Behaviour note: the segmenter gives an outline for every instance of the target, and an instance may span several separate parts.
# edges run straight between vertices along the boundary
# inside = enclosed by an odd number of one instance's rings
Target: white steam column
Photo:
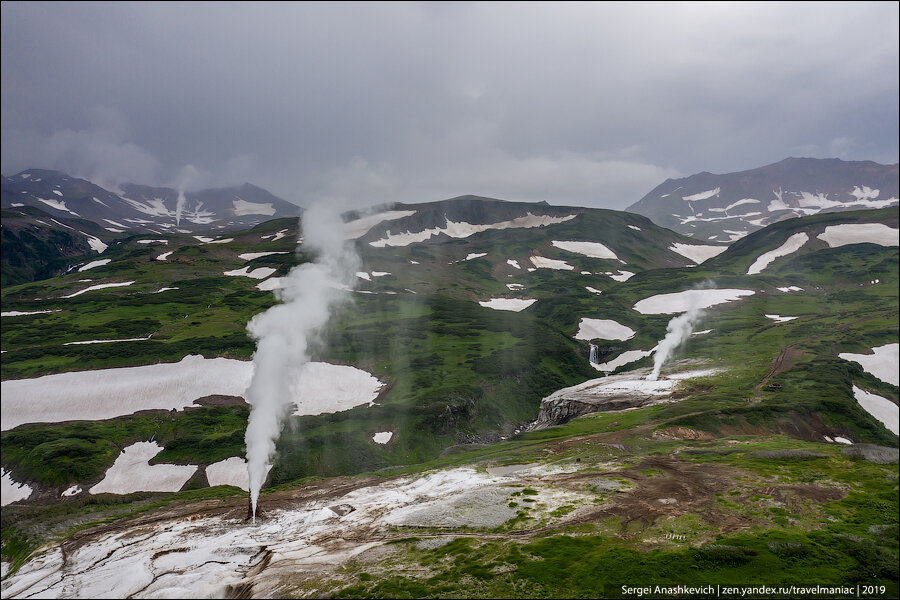
[[[340,214],[322,202],[307,209],[302,219],[305,247],[318,253],[316,261],[294,267],[281,282],[282,288],[275,292],[281,303],[253,317],[248,325],[249,334],[257,340],[253,377],[244,397],[252,407],[245,436],[252,515],[254,519],[260,490],[265,480],[284,418],[292,410],[296,397],[294,385],[301,367],[309,361],[308,344],[327,322],[333,308],[346,297],[354,282],[359,260],[351,244],[345,244]]]
[[[688,339],[696,324],[703,317],[703,312],[697,306],[698,301],[695,296],[688,311],[671,319],[667,325],[667,334],[659,343],[654,354],[654,366],[652,372],[647,376],[647,380],[654,381],[658,379],[662,366],[672,353]]]

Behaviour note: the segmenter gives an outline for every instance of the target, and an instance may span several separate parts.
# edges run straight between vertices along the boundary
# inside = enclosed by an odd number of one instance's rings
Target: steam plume
[[[180,225],[180,221],[184,206],[185,206],[186,200],[185,194],[183,189],[179,189],[177,201],[176,206],[176,215],[175,213],[176,221],[176,225]]]
[[[692,303],[688,311],[671,319],[667,325],[667,335],[658,343],[654,356],[654,367],[652,373],[647,376],[647,380],[654,381],[658,379],[662,366],[675,350],[687,340],[697,323],[703,317],[703,312],[698,306],[701,299],[697,294],[691,296]],[[710,289],[715,286],[708,280],[699,289]]]
[[[345,245],[341,218],[331,204],[319,203],[305,211],[302,221],[306,247],[318,253],[316,261],[294,267],[281,283],[282,287],[276,294],[281,303],[252,318],[248,325],[248,331],[257,342],[252,380],[245,396],[252,407],[245,436],[252,512],[255,519],[258,496],[274,453],[282,422],[297,400],[293,385],[302,366],[309,361],[309,345],[327,322],[332,308],[344,298],[355,280],[358,259],[351,245]]]

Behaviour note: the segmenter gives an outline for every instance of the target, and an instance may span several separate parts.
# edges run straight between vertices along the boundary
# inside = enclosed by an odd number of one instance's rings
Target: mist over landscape
[[[3,598],[185,597],[488,598],[547,597],[896,597],[900,592],[898,498],[900,169],[898,162],[900,39],[897,3],[6,3],[2,3],[0,343],[2,503],[0,545]]]

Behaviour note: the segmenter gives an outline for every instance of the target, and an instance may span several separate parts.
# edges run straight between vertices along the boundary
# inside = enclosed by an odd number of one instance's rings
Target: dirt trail
[[[762,380],[754,387],[753,394],[753,403],[757,403],[761,400],[760,393],[763,387],[774,377],[790,369],[802,355],[803,351],[796,348],[796,344],[792,344],[785,347],[774,359],[770,368]]]

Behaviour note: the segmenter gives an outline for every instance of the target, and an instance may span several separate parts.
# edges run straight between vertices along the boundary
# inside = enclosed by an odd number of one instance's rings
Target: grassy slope
[[[898,389],[878,381],[835,355],[897,340],[897,249],[862,244],[834,249],[809,248],[776,261],[760,275],[743,275],[756,256],[778,245],[798,228],[859,219],[896,221],[896,209],[827,215],[782,223],[749,237],[701,267],[647,270],[624,282],[578,272],[665,266],[672,258],[661,248],[642,260],[633,249],[597,236],[629,261],[627,265],[577,256],[548,246],[550,239],[585,239],[600,223],[586,218],[545,231],[487,232],[467,239],[364,252],[365,269],[393,273],[359,287],[398,295],[358,295],[336,318],[317,357],[364,367],[392,386],[375,407],[294,419],[281,438],[272,483],[283,485],[308,478],[392,468],[384,473],[415,472],[423,467],[396,467],[432,461],[449,445],[489,441],[536,416],[538,400],[551,391],[596,375],[586,362],[587,344],[571,339],[580,317],[612,318],[638,331],[632,340],[601,344],[608,358],[628,348],[650,348],[663,336],[669,315],[645,316],[630,309],[636,300],[714,280],[718,286],[760,290],[750,299],[709,309],[699,329],[714,328],[713,333],[690,339],[679,355],[730,367],[728,373],[692,383],[682,401],[620,416],[589,416],[559,428],[519,436],[483,450],[451,455],[425,466],[492,460],[533,460],[549,442],[571,436],[649,425],[657,430],[680,425],[726,436],[782,432],[803,439],[820,439],[822,432],[896,446],[896,438],[855,404],[850,389],[853,383],[897,401]],[[292,254],[269,256],[245,264],[235,258],[239,252],[293,249],[293,237],[269,243],[259,237],[296,226],[295,219],[264,224],[223,245],[142,246],[130,241],[106,251],[113,263],[79,274],[2,290],[4,311],[65,307],[65,312],[3,319],[3,378],[65,370],[177,360],[187,353],[248,358],[254,348],[243,329],[246,319],[275,302],[271,294],[254,290],[255,279],[222,277],[220,272],[243,265],[277,267],[281,275],[304,258]],[[247,409],[192,409],[170,421],[150,414],[94,423],[24,426],[3,434],[3,464],[45,485],[57,486],[101,475],[123,445],[156,433],[167,449],[157,460],[206,464],[242,452],[240,435]],[[530,557],[548,559],[570,542],[561,540],[562,546],[500,547],[490,552],[527,573]],[[528,254],[539,247],[541,254],[577,265],[575,272],[514,270],[505,261],[514,257],[525,267]],[[540,298],[539,302],[521,314],[483,309],[473,301],[496,295]],[[794,367],[776,377],[756,395],[752,393],[779,352],[789,345],[803,352]],[[556,574],[554,587],[535,579],[541,595],[598,593],[585,581]],[[101,281],[138,280],[132,287],[88,293],[65,301],[45,300],[91,284],[76,281],[88,277]],[[572,543],[605,566],[619,544],[598,539]],[[66,341],[142,336],[153,330],[153,341],[91,346],[61,346]],[[796,532],[809,547],[856,556],[884,550],[833,547]],[[657,558],[695,569],[699,554],[675,550]],[[726,543],[758,550],[767,538],[750,536]],[[371,443],[371,433],[388,429],[396,433],[387,447]],[[403,588],[361,586],[359,593],[390,595]],[[25,534],[4,524],[4,547]],[[799,316],[795,321],[774,324],[764,313]],[[774,288],[789,285],[804,287],[803,294],[784,294]],[[487,257],[453,264],[471,252],[489,252]],[[493,595],[515,592],[515,587],[480,588]],[[152,260],[159,252],[176,250],[166,263]],[[525,292],[509,292],[507,282],[526,284]],[[600,297],[585,291],[584,284],[604,290]],[[771,568],[752,557],[749,569]],[[841,563],[840,572],[860,568],[857,563]],[[178,286],[179,290],[150,294],[163,286]]]

